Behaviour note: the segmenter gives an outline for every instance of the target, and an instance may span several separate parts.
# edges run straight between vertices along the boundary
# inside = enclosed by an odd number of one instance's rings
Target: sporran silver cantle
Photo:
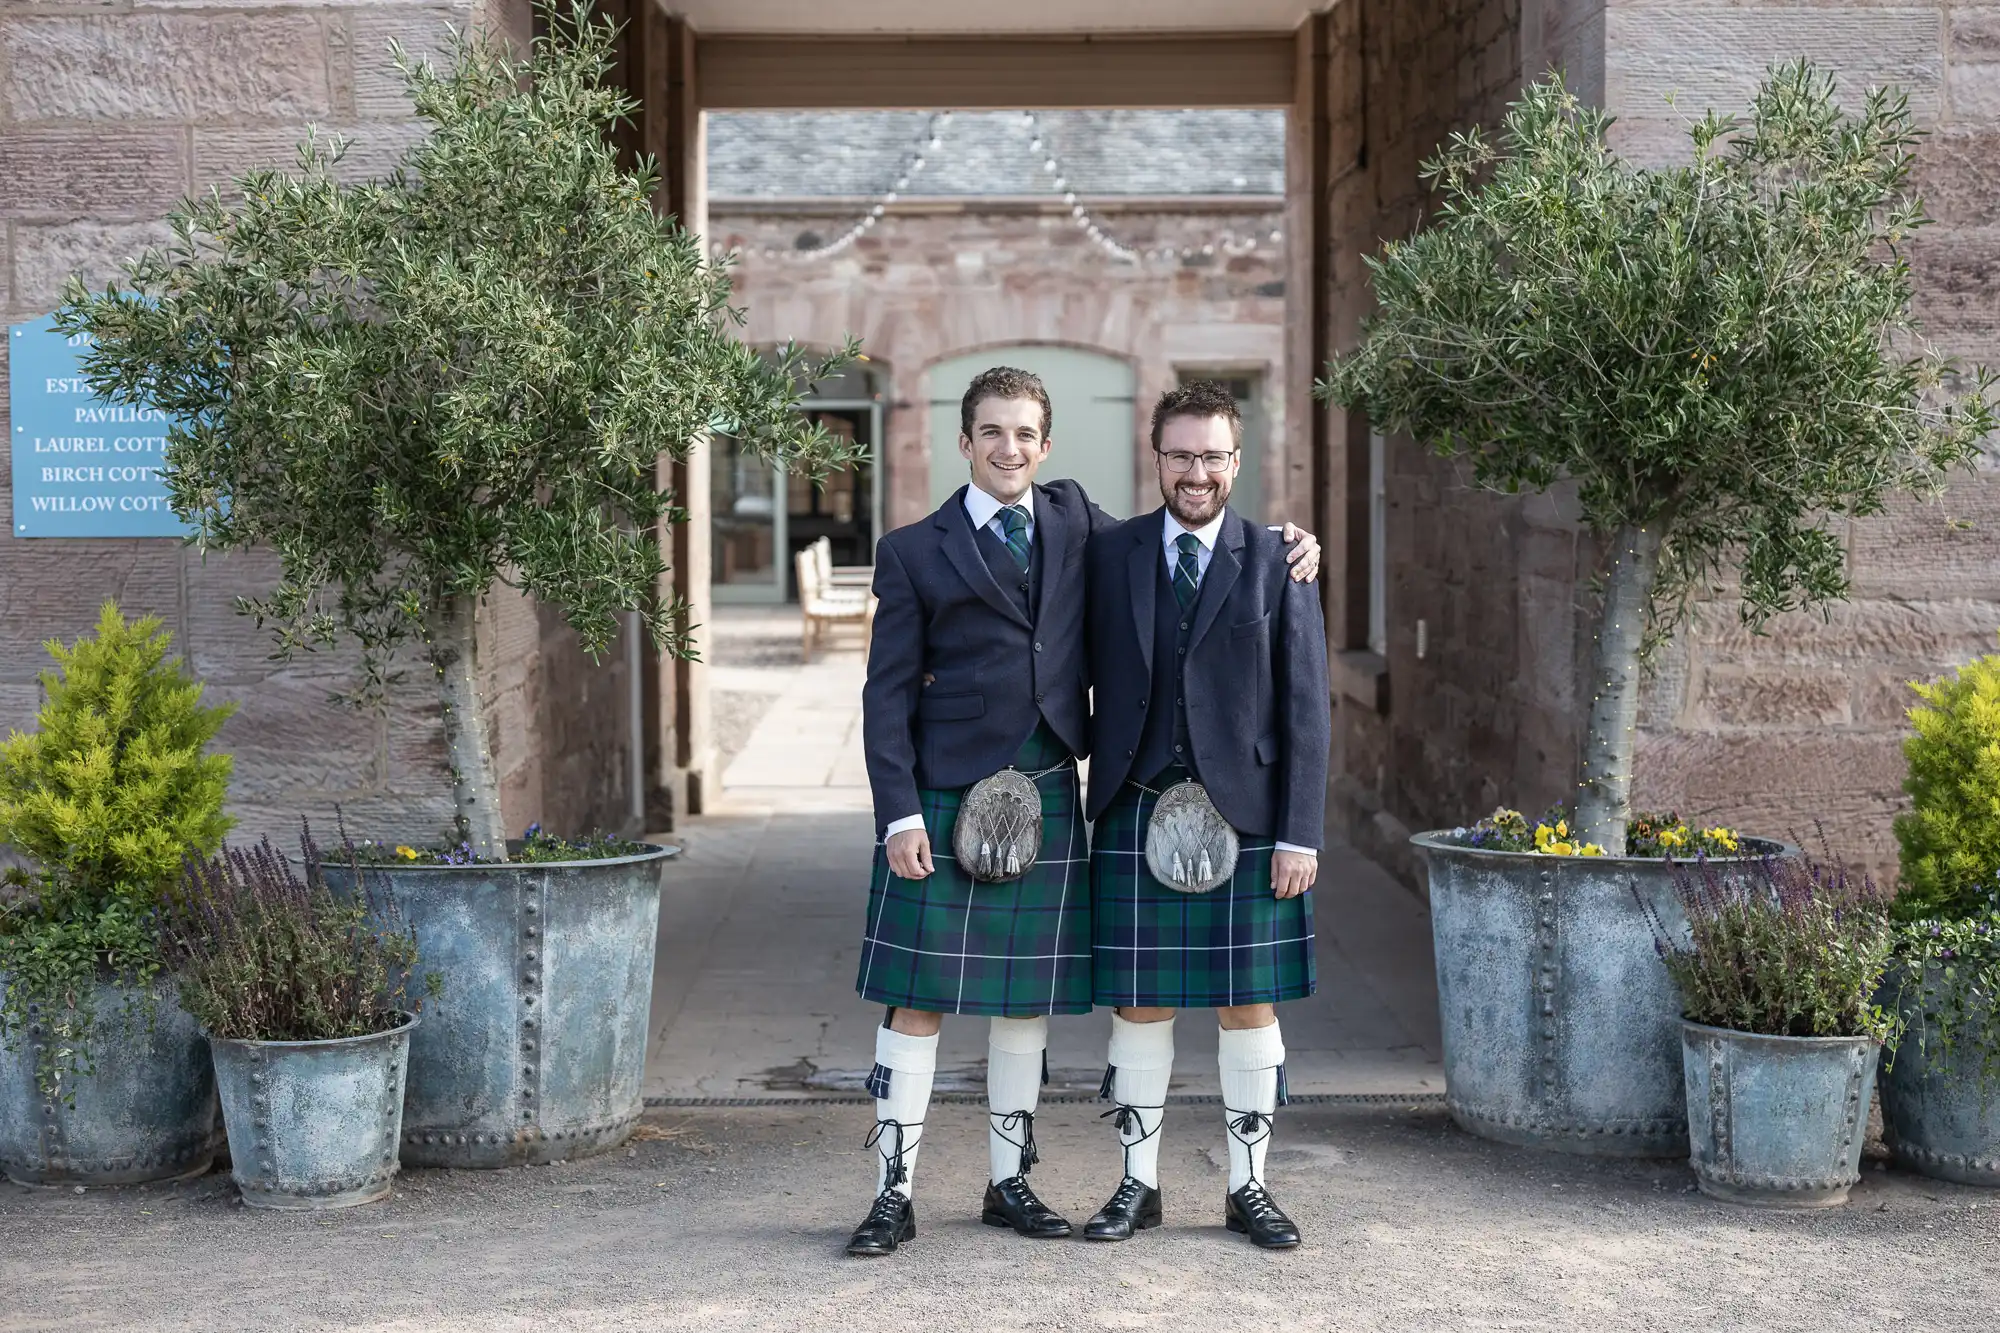
[[[1238,834],[1218,812],[1201,784],[1192,780],[1175,783],[1160,795],[1148,824],[1145,846],[1148,867],[1154,878],[1167,887],[1185,893],[1207,893],[1229,880],[1235,871],[1240,851]]]
[[[1042,836],[1041,793],[1033,780],[1017,769],[1006,768],[974,784],[962,798],[953,833],[953,852],[961,869],[978,883],[998,883],[1020,878],[1032,867],[1040,851]]]

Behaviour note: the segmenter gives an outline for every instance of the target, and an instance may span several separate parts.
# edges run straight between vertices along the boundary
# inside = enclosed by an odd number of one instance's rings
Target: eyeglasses
[[[1224,452],[1218,451],[1197,454],[1179,451],[1160,452],[1160,456],[1169,471],[1176,474],[1186,474],[1198,460],[1207,472],[1219,472],[1225,470],[1235,456],[1235,451]]]

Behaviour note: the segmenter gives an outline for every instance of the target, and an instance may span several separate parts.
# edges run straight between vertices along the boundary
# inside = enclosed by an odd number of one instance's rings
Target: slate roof
[[[888,191],[920,151],[926,162],[901,193],[907,197],[1024,196],[1049,194],[1054,177],[1044,169],[1051,149],[1071,189],[1084,196],[1281,195],[1284,191],[1284,112],[1272,110],[1121,110],[1037,112],[1043,150],[1032,147],[1038,129],[1019,112],[957,112],[941,127],[939,148],[926,150],[919,141],[932,117],[924,112],[713,112],[708,119],[708,186],[715,199],[787,199],[876,196]]]

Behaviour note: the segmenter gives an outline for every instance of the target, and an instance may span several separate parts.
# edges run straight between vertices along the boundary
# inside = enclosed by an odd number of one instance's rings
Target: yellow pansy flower
[[[417,850],[407,845],[398,845],[395,849],[396,855],[405,860],[414,860],[418,858],[419,854]]]

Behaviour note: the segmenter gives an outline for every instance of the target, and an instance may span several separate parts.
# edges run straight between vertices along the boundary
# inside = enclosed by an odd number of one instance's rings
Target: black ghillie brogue
[[[995,1227],[1010,1227],[1019,1235],[1031,1238],[1062,1238],[1072,1235],[1071,1224],[1044,1204],[1036,1195],[1023,1177],[1017,1175],[999,1183],[987,1185],[982,1208],[982,1223]]]
[[[887,1189],[877,1196],[868,1214],[854,1232],[845,1250],[848,1254],[861,1257],[880,1257],[893,1253],[901,1243],[912,1240],[916,1234],[913,1201],[895,1189]]]
[[[1162,1226],[1163,1220],[1162,1194],[1158,1188],[1145,1185],[1134,1177],[1126,1176],[1108,1201],[1086,1224],[1084,1232],[1086,1239],[1112,1241],[1129,1239],[1137,1232]]]
[[[1230,1231],[1247,1235],[1259,1247],[1277,1249],[1296,1247],[1302,1242],[1298,1227],[1273,1200],[1260,1182],[1252,1180],[1240,1189],[1226,1196],[1225,1225]]]

